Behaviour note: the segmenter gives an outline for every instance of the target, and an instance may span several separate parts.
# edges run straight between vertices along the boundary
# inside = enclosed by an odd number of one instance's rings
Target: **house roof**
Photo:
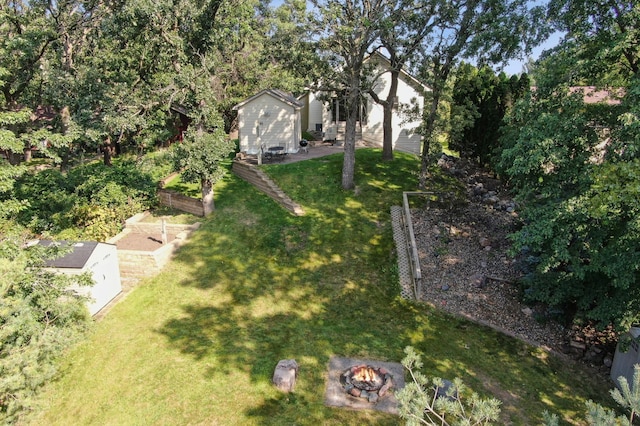
[[[170,105],[170,110],[174,111],[187,117],[191,116],[190,115],[189,112],[186,107],[183,106],[179,104],[174,103]]]
[[[626,95],[623,89],[610,89],[612,90],[599,89],[594,86],[573,86],[569,88],[569,94],[581,94],[583,98],[583,102],[586,104],[594,104],[603,103],[609,105],[618,105],[621,103],[621,99]],[[531,92],[537,92],[537,86],[531,86]]]
[[[415,87],[426,91],[430,91],[431,89],[416,78],[407,72],[403,69],[401,69],[400,74],[405,80]],[[366,60],[376,59],[381,60],[385,65],[387,69],[391,69],[391,63],[389,59],[383,54],[376,49]]]
[[[570,93],[581,93],[583,96],[583,100],[585,104],[591,104],[604,103],[608,105],[617,105],[621,103],[621,98],[624,97],[624,92],[620,90],[599,90],[593,86],[578,86],[569,88]]]
[[[96,248],[101,243],[93,241],[77,242],[73,243],[65,242],[56,242],[48,240],[41,240],[37,244],[47,247],[56,244],[65,247],[72,243],[72,251],[71,251],[60,257],[54,259],[50,259],[45,262],[45,266],[54,268],[75,269],[82,269],[86,264]]]
[[[233,107],[233,110],[236,110],[240,108],[261,96],[266,94],[291,106],[296,109],[300,109],[305,105],[295,97],[292,94],[279,89],[265,89],[254,95],[244,101],[239,103]]]

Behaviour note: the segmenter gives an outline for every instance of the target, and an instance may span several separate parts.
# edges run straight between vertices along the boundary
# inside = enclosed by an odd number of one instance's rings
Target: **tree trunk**
[[[10,164],[13,165],[18,165],[21,163],[22,159],[22,154],[13,152],[9,150],[5,151]]]
[[[432,90],[432,99],[429,113],[424,124],[424,138],[421,156],[421,169],[419,179],[419,189],[424,190],[426,189],[426,183],[429,176],[428,168],[430,164],[429,157],[429,153],[432,141],[434,137],[434,133],[437,117],[437,111],[441,94],[441,90],[436,83]]]
[[[109,136],[108,135],[102,147],[103,157],[103,162],[105,166],[111,166],[112,164],[112,157],[114,153],[114,149]]]
[[[356,119],[354,115],[350,114],[347,117],[345,132],[344,159],[342,173],[342,188],[346,190],[353,189],[355,185],[354,183],[355,167],[355,137]]]
[[[396,107],[395,102],[397,94],[399,71],[395,69],[391,69],[391,83],[386,102],[382,102],[383,108],[383,140],[382,161],[389,161],[393,160],[393,129],[392,125],[393,116],[393,112]]]
[[[60,114],[61,118],[61,129],[63,134],[66,135],[68,131],[71,119],[70,109],[69,106],[64,106],[61,110]],[[65,171],[69,169],[71,158],[71,152],[74,146],[70,145],[63,150],[62,156],[62,160],[60,166],[60,171]]]
[[[215,208],[214,203],[214,194],[211,181],[202,178],[201,182],[201,186],[202,202],[204,210],[204,216],[206,216],[213,212]]]
[[[347,98],[347,119],[345,127],[345,135],[344,158],[342,174],[342,188],[346,190],[354,189],[355,161],[355,146],[356,124],[358,115],[360,86],[360,70],[352,70],[351,77],[350,87]]]

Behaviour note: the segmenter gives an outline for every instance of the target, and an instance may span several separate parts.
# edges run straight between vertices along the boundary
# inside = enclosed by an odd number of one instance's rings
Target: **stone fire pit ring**
[[[329,359],[328,374],[324,399],[325,405],[333,407],[341,407],[358,410],[373,410],[398,415],[398,404],[395,393],[403,389],[405,385],[404,376],[404,368],[400,363],[368,359],[333,356]],[[380,397],[380,390],[377,391],[378,395],[377,401],[371,403],[368,397],[363,399],[362,394],[357,398],[345,390],[346,379],[342,376],[354,367],[371,366],[377,373],[381,373],[383,387],[386,380],[385,375],[390,373],[392,385]]]
[[[393,386],[393,377],[389,371],[383,367],[377,367],[365,364],[361,364],[350,367],[340,377],[340,381],[343,386],[346,393],[354,397],[366,399],[371,403],[377,403],[379,399],[385,396]]]

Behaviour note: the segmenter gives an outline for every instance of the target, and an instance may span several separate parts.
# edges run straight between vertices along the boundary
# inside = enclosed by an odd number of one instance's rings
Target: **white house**
[[[47,261],[45,266],[57,272],[72,275],[79,275],[85,273],[89,273],[93,280],[93,286],[87,287],[75,287],[71,288],[78,293],[90,297],[87,306],[91,315],[96,314],[122,291],[121,280],[116,245],[94,242],[78,242],[72,244],[72,250],[61,257]],[[52,241],[40,241],[39,244],[50,245]]]
[[[398,101],[392,119],[392,137],[394,149],[411,153],[420,154],[422,138],[415,131],[421,123],[420,117],[424,106],[424,93],[431,90],[406,72],[400,71],[398,81],[397,97]],[[344,131],[344,115],[341,111],[341,103],[339,97],[335,97],[329,102],[321,100],[323,94],[317,93],[309,93],[300,99],[305,103],[304,111],[306,115],[303,119],[307,130],[311,132],[323,132],[323,140],[336,140]],[[383,107],[375,102],[371,97],[367,96],[366,101],[361,110],[359,124],[361,131],[361,139],[369,144],[376,146],[382,146],[383,140]],[[390,64],[389,60],[377,51],[366,60],[375,67],[374,68],[378,76],[374,84],[374,90],[380,99],[386,99],[391,82]],[[419,112],[416,117],[412,118],[401,112],[404,107],[416,107]]]
[[[302,128],[301,111],[304,104],[290,94],[276,89],[267,89],[260,92],[233,107],[238,113],[238,134],[240,151],[249,154],[255,155],[259,153],[261,147],[266,150],[275,147],[283,147],[285,153],[296,153],[300,148],[299,144],[302,137]]]

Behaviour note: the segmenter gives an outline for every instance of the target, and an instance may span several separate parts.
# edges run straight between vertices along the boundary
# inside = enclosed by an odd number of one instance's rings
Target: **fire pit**
[[[393,378],[389,371],[382,367],[375,367],[364,364],[360,364],[349,368],[340,376],[340,380],[345,392],[354,397],[368,400],[371,403],[376,403],[381,398],[385,396],[393,386]]]

